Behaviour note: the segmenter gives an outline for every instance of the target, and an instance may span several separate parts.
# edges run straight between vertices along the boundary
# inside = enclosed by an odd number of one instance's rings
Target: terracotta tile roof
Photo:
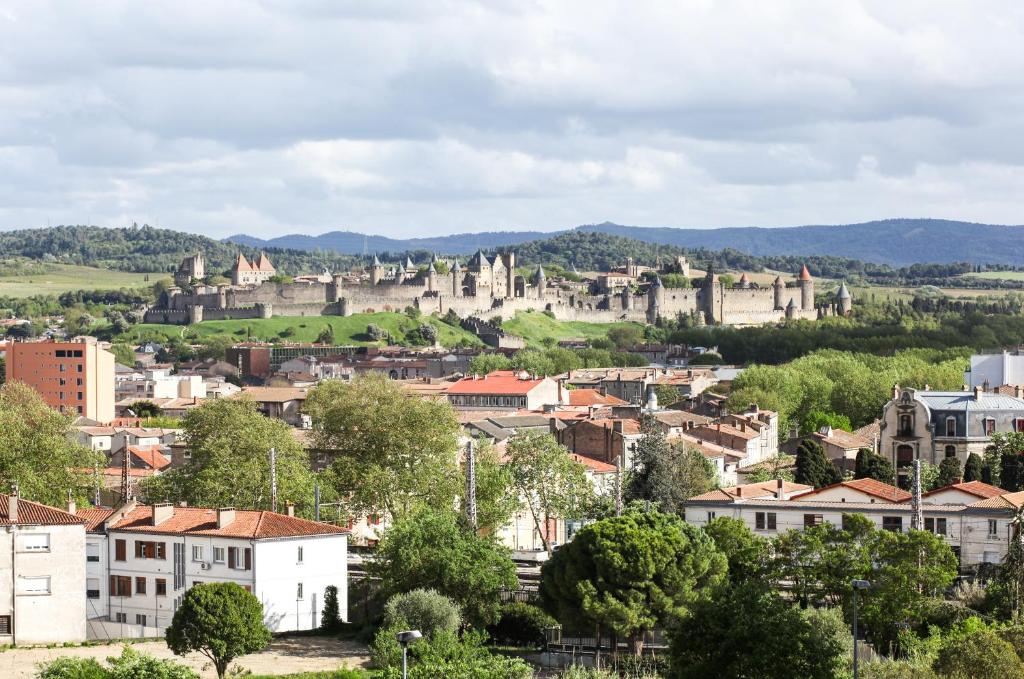
[[[761,482],[721,488],[689,498],[690,501],[723,500],[766,498],[774,497],[779,483],[775,480]],[[798,493],[802,495],[814,490],[812,486],[785,481],[783,481],[783,493],[788,496]]]
[[[257,261],[252,268],[255,270],[264,271],[275,272],[276,270],[265,253],[261,253]]]
[[[1009,493],[985,499],[967,506],[973,508],[1015,509],[1019,509],[1024,503],[1024,490],[1019,492]]]
[[[687,411],[672,410],[657,411],[652,415],[657,421],[670,427],[680,427],[692,422],[695,426],[707,424],[711,422],[711,418],[695,413]]]
[[[152,506],[138,506],[111,527],[111,531],[168,534],[176,535],[191,534],[248,539],[260,539],[337,534],[346,534],[348,530],[332,525],[266,511],[235,510],[235,519],[223,528],[217,528],[217,510],[209,508],[185,507],[174,507],[172,516],[156,526],[152,525]]]
[[[807,281],[811,280],[811,276],[808,269],[806,265],[803,265],[800,275],[800,280]]]
[[[972,481],[953,484],[924,493],[923,497],[931,496],[938,493],[949,490],[956,490],[985,499],[995,497],[1006,494],[1004,489],[978,481]]]
[[[738,470],[741,473],[748,473],[764,469],[773,469],[777,468],[784,469],[790,469],[795,467],[796,456],[791,455],[781,454],[777,456],[779,459],[772,459],[764,460],[760,462],[745,466]]]
[[[611,406],[628,405],[628,402],[613,396],[601,393],[600,391],[593,389],[572,389],[568,391],[568,406]]]
[[[77,510],[75,516],[85,520],[87,532],[95,532],[102,528],[103,524],[110,515],[116,510],[112,508],[106,508],[100,507],[98,508],[86,508]]]
[[[829,435],[820,431],[814,433],[814,436],[835,445],[845,449],[860,448],[871,448],[873,445],[873,441],[853,433],[847,432],[840,429],[831,429]]]
[[[252,271],[253,268],[243,254],[239,253],[235,266],[235,270],[240,271]]]
[[[848,480],[822,487],[805,497],[812,500],[811,495],[815,495],[827,490],[840,487],[850,488],[871,496],[897,503],[908,501],[912,494],[899,488],[874,479],[865,478]]]
[[[161,470],[170,465],[171,461],[164,455],[155,449],[144,449],[133,446],[128,446],[127,451],[153,469],[157,470]]]
[[[116,432],[115,427],[91,426],[81,426],[76,427],[77,431],[88,436],[113,436]]]
[[[305,400],[309,389],[294,387],[245,387],[242,391],[228,398],[241,398],[248,397],[258,402],[272,402],[281,403],[298,400]]]
[[[534,379],[528,376],[525,380],[526,372],[520,373],[510,371],[494,371],[482,377],[466,377],[453,384],[448,390],[447,394],[454,395],[496,394],[503,395],[526,395],[543,382],[545,378]]]
[[[615,473],[615,465],[611,464],[574,453],[569,453],[570,457],[575,461],[585,465],[592,473]]]
[[[695,449],[707,458],[712,459],[725,456],[741,460],[746,458],[746,452],[731,448],[690,436],[685,433],[681,433],[668,439],[674,443],[682,443],[685,447]]]
[[[18,498],[18,516],[17,525],[68,525],[85,523],[84,520],[63,510],[46,505]],[[0,525],[10,526],[15,524],[11,520],[9,512],[9,504],[10,494],[0,494]]]
[[[621,433],[628,435],[635,435],[640,433],[641,424],[638,420],[630,418],[600,418],[584,421],[597,426],[613,429],[616,423],[621,423]]]
[[[714,440],[718,440],[725,437],[731,437],[749,440],[760,437],[759,432],[750,429],[742,430],[727,424],[707,424],[707,425],[695,427],[691,432],[693,436]]]

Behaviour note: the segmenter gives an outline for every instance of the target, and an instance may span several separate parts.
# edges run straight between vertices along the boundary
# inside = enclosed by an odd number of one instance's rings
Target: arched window
[[[955,457],[956,453],[956,447],[953,445],[946,445],[945,448],[945,455],[947,458],[951,457]]]
[[[908,436],[913,434],[913,417],[909,414],[903,414],[899,416],[899,435]]]

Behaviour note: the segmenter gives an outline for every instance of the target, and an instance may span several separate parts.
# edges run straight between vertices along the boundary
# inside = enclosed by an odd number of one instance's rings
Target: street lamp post
[[[871,587],[871,582],[864,580],[856,579],[851,582],[853,592],[852,605],[853,657],[853,679],[858,679],[858,647],[857,643],[858,635],[858,620],[857,615],[858,611],[857,607],[858,603],[858,590],[865,590]]]
[[[413,641],[422,637],[422,633],[418,630],[408,630],[397,633],[396,637],[402,648],[402,678],[407,679],[407,653],[408,645]]]

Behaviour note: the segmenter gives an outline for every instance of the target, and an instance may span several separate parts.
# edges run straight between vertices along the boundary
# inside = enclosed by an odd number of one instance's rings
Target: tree
[[[627,325],[617,325],[609,329],[606,334],[607,337],[617,349],[630,349],[643,341],[643,331],[639,326],[632,324]]]
[[[895,481],[895,471],[892,464],[888,459],[865,448],[858,450],[855,466],[854,479],[870,478],[892,485]]]
[[[841,481],[841,476],[837,469],[827,457],[821,444],[810,438],[803,440],[799,445],[796,456],[796,469],[795,478],[796,482],[813,486],[819,488]]]
[[[234,582],[196,584],[187,591],[166,632],[167,646],[177,655],[184,655],[190,652],[200,652],[211,660],[220,679],[224,677],[229,664],[237,657],[262,650],[270,641],[272,632],[263,624],[263,606],[255,596]]]
[[[970,453],[964,467],[963,479],[965,482],[976,481],[981,481],[983,474],[983,463],[981,457],[975,453]]]
[[[593,489],[587,475],[585,466],[571,458],[567,449],[550,434],[526,431],[512,438],[506,447],[507,468],[512,481],[512,486],[532,516],[534,524],[546,551],[550,554],[552,550],[550,528],[554,519],[578,518],[593,496]]]
[[[965,624],[944,637],[934,663],[934,668],[940,676],[954,678],[1016,679],[1024,675],[1024,666],[1011,644],[1000,637],[998,633],[976,620]]]
[[[832,428],[849,432],[853,430],[850,420],[847,416],[831,412],[824,412],[815,410],[807,414],[802,425],[802,430],[809,433],[818,431],[823,427],[827,426]]]
[[[461,609],[452,599],[431,589],[415,589],[409,592],[393,595],[384,606],[383,627],[390,628],[415,629],[420,631],[426,636],[431,638],[442,632],[454,633],[458,631],[462,623]]]
[[[674,404],[682,399],[678,389],[670,384],[654,384],[653,389],[658,401],[659,406],[663,407]]]
[[[461,475],[457,462],[458,439],[460,427],[450,404],[422,399],[403,390],[401,386],[381,375],[365,375],[348,384],[335,380],[324,381],[308,394],[305,406],[313,421],[313,438],[316,448],[333,451],[335,458],[325,477],[352,512],[366,513],[382,512],[399,521],[420,506],[449,506],[461,492]]]
[[[764,577],[769,569],[770,553],[770,542],[753,533],[742,520],[729,517],[720,516],[705,524],[704,530],[713,540],[717,549],[725,555],[728,563],[728,578],[735,583]]]
[[[560,621],[589,626],[633,639],[635,652],[641,652],[643,632],[683,616],[696,601],[709,593],[711,587],[726,578],[727,561],[708,535],[673,514],[631,511],[621,516],[604,519],[583,528],[542,566],[540,592],[544,607]]]
[[[92,496],[93,478],[91,470],[106,463],[101,454],[75,442],[75,433],[71,426],[72,418],[49,407],[35,390],[21,382],[9,382],[0,387],[0,487],[7,491],[17,482],[22,497],[49,505],[60,506],[66,502],[68,491],[80,502]]]
[[[270,449],[275,450],[278,497],[296,503],[302,511],[311,512],[313,501],[313,475],[310,469],[308,453],[294,436],[290,427],[283,421],[262,416],[252,399],[210,399],[189,411],[181,421],[191,458],[185,465],[144,481],[143,488],[150,500],[183,501],[200,506],[234,506],[239,508],[267,510],[271,508]]]
[[[818,629],[795,608],[763,582],[751,581],[721,588],[714,596],[695,602],[689,616],[682,619],[671,635],[669,678],[674,679],[703,679],[710,676],[719,679],[834,679],[841,664],[840,655],[842,648],[834,636]]]
[[[634,452],[634,471],[630,478],[627,496],[628,500],[642,500],[657,503],[662,511],[682,514],[687,499],[713,488],[717,480],[717,474],[713,465],[700,453],[684,446],[676,446],[671,444],[656,420],[650,416],[644,416],[641,423],[641,435]]]
[[[935,488],[941,488],[961,482],[963,474],[959,460],[954,456],[943,459],[939,466],[937,478],[935,484]]]
[[[497,370],[507,370],[511,368],[511,360],[503,354],[495,353],[480,353],[471,359],[469,365],[469,373],[474,374],[485,375]]]
[[[337,630],[341,623],[338,595],[338,588],[334,585],[330,585],[325,588],[324,599],[324,605],[321,614],[321,619],[320,628],[328,632]]]
[[[498,544],[493,536],[481,537],[470,531],[453,511],[424,509],[395,523],[385,534],[377,550],[377,559],[368,565],[368,570],[382,579],[382,590],[390,595],[428,587],[452,599],[462,608],[467,621],[474,625],[485,625],[498,619],[501,590],[515,587],[517,583],[516,571],[507,549]]]
[[[486,438],[474,441],[476,466],[475,472],[476,484],[477,528],[480,530],[494,532],[504,526],[521,507],[521,501],[513,486],[512,472],[502,460],[500,455]],[[463,473],[463,488],[465,488],[465,467]]]

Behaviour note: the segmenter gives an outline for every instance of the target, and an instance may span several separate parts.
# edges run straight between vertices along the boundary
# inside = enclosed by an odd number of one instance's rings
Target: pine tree
[[[962,472],[960,462],[954,455],[946,458],[940,463],[936,483],[936,488],[941,488],[961,482]]]
[[[333,631],[337,630],[341,622],[338,597],[338,588],[333,585],[326,586],[324,597],[324,604],[321,616],[321,629],[325,631]]]
[[[796,472],[795,476],[796,482],[814,486],[816,489],[842,480],[840,473],[827,457],[821,444],[811,439],[805,439],[799,446],[796,457]]]
[[[981,481],[983,476],[983,463],[981,457],[975,453],[971,453],[968,457],[964,468],[963,479],[965,482],[974,481]]]
[[[858,450],[855,465],[854,478],[857,479],[867,478],[869,470],[868,466],[870,461],[874,454],[869,448],[862,448]]]

